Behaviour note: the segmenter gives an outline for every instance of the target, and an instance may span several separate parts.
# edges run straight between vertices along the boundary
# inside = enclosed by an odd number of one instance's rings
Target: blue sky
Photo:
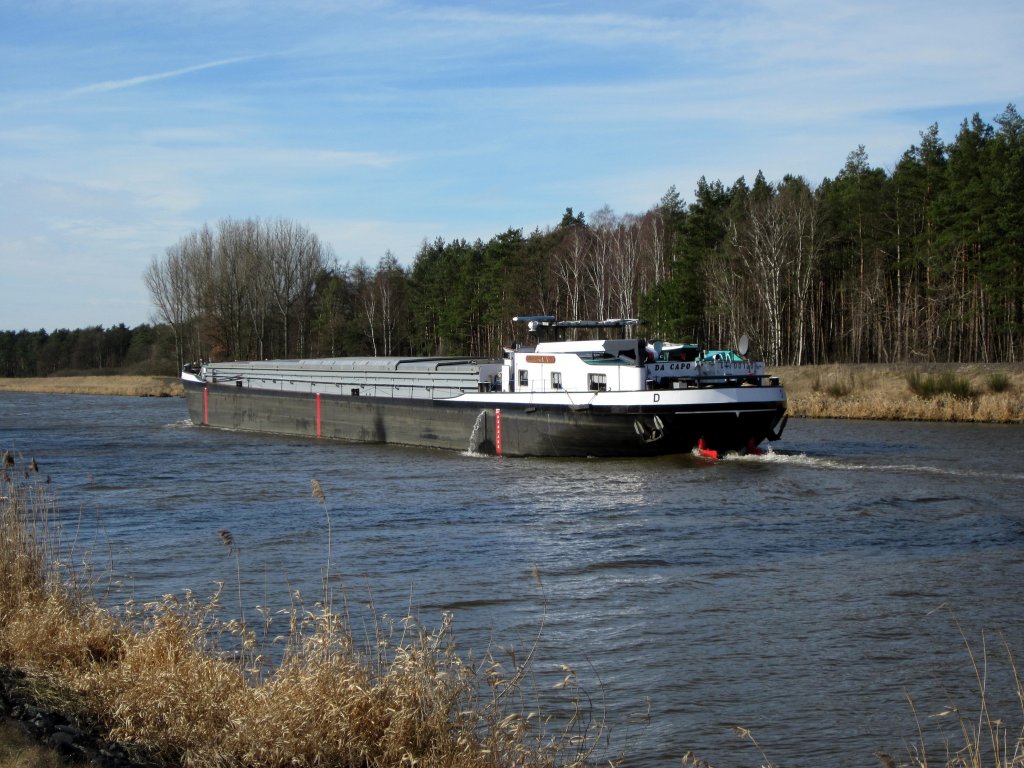
[[[1022,106],[1024,6],[1019,0],[826,2],[819,0],[568,2],[492,2],[160,0],[0,0],[0,330],[147,323],[153,314],[141,276],[149,261],[190,231],[225,217],[286,217],[309,227],[331,246],[340,262],[375,264],[388,249],[407,265],[424,239],[488,238],[509,228],[554,227],[567,205],[588,214],[606,205],[618,214],[644,212],[673,184],[688,202],[700,175],[730,183],[740,176],[802,174],[814,184],[839,172],[849,152],[864,143],[872,164],[889,168],[933,121],[947,141],[974,111],[990,123],[1009,102]]]

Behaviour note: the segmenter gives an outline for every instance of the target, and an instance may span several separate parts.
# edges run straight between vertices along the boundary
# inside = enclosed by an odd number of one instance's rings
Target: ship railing
[[[647,379],[647,386],[648,390],[671,389],[720,388],[746,386],[779,386],[779,378],[765,373],[734,372],[730,373],[701,374],[682,376],[671,376],[653,377]]]

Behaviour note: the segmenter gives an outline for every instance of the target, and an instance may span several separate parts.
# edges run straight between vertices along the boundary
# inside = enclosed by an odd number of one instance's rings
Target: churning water
[[[240,548],[244,610],[253,618],[257,604],[286,609],[295,589],[316,600],[327,557],[327,514],[332,526],[330,577],[354,605],[372,600],[376,611],[401,617],[410,609],[430,628],[449,610],[463,655],[513,646],[522,653],[540,636],[536,665],[545,691],[545,671],[572,665],[612,727],[612,750],[625,752],[631,765],[676,765],[688,749],[722,767],[759,764],[761,756],[730,727],[748,727],[771,762],[788,766],[870,766],[877,751],[901,752],[918,737],[909,695],[932,741],[956,723],[927,717],[951,704],[977,706],[977,685],[958,625],[979,654],[987,643],[989,691],[996,716],[1020,720],[1003,644],[1024,659],[1024,511],[1024,427],[792,420],[783,439],[768,456],[709,462],[691,456],[624,460],[513,459],[212,431],[190,426],[182,400],[1,394],[0,446],[37,459],[79,540],[76,551],[102,569],[112,562],[109,601],[144,600],[170,592],[212,593],[216,581],[235,583],[235,565],[216,532],[227,528]],[[328,509],[311,496],[310,479],[321,482]]]

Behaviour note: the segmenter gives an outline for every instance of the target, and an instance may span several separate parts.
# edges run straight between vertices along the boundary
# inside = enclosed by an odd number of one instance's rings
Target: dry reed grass
[[[79,376],[32,378],[0,378],[0,392],[27,392],[31,393],[109,395],[152,397],[179,397],[185,394],[180,380],[171,377],[123,375],[124,376]]]
[[[996,423],[1022,423],[1024,419],[1024,365],[941,365],[899,366],[861,365],[783,367],[771,371],[775,375],[779,375],[788,395],[790,413],[795,416],[823,418],[983,422]],[[971,397],[958,397],[944,392],[928,398],[914,395],[909,382],[915,374],[922,377],[952,377],[967,384],[972,392]]]
[[[72,716],[127,747],[133,755],[162,766],[431,766],[470,767],[584,765],[591,759],[604,725],[582,715],[576,676],[567,674],[562,683],[577,694],[570,719],[558,722],[515,706],[523,701],[521,665],[509,670],[490,656],[477,666],[463,661],[456,652],[449,615],[431,632],[409,617],[399,622],[379,621],[370,643],[357,644],[346,617],[332,611],[329,598],[308,609],[298,599],[284,614],[290,628],[267,648],[243,622],[222,620],[218,592],[209,600],[172,596],[141,606],[129,605],[116,614],[98,606],[61,556],[51,500],[11,456],[0,481],[0,666],[26,673],[39,703]],[[234,538],[225,530],[221,539],[237,553]],[[316,497],[326,505],[322,487]],[[271,650],[280,661],[267,661]]]

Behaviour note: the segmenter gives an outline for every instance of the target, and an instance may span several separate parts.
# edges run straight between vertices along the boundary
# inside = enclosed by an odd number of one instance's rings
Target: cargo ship
[[[480,360],[463,357],[378,357],[200,363],[184,367],[182,377],[191,421],[199,426],[339,440],[437,448],[502,456],[578,457],[649,456],[697,452],[714,458],[726,452],[759,452],[762,442],[780,439],[786,423],[787,396],[778,378],[766,374],[764,363],[748,361],[745,338],[736,350],[705,351],[693,345],[627,338],[639,321],[631,319],[560,321],[549,315],[514,317],[527,325],[534,344],[504,349],[501,358]],[[587,340],[566,340],[567,335],[598,336]]]

